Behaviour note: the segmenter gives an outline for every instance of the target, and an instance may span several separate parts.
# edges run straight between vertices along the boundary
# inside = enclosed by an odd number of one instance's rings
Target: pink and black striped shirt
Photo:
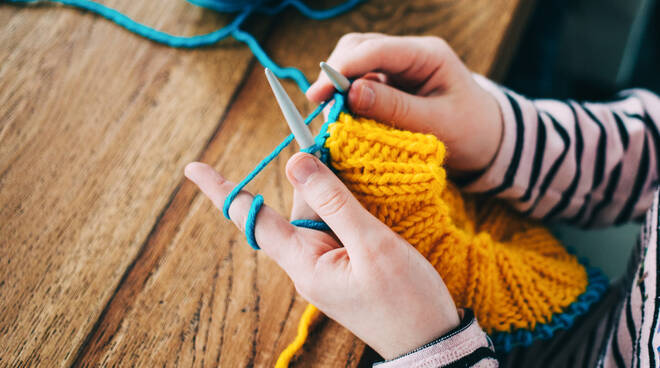
[[[607,226],[635,220],[644,220],[638,243],[631,257],[627,275],[612,285],[603,299],[570,328],[559,332],[549,340],[538,341],[528,347],[519,347],[508,353],[497,352],[470,311],[464,311],[461,325],[446,335],[402,357],[374,365],[379,368],[402,367],[490,367],[503,366],[568,367],[658,367],[660,363],[660,293],[658,279],[658,241],[659,215],[658,181],[660,176],[660,97],[648,91],[637,89],[623,91],[608,102],[585,102],[529,99],[494,83],[479,75],[474,75],[477,82],[494,96],[499,103],[504,123],[503,138],[497,155],[486,170],[471,177],[461,178],[459,183],[465,191],[483,193],[504,199],[523,214],[542,220],[559,220],[584,227]]]

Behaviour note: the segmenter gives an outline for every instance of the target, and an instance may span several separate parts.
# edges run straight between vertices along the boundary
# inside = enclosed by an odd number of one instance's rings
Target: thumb
[[[366,79],[358,79],[352,84],[348,94],[348,103],[351,111],[359,115],[392,125],[397,128],[424,133],[437,133],[433,122],[439,120],[437,115],[444,109],[432,109],[427,97],[415,96],[380,82]],[[442,103],[440,98],[436,103]]]
[[[306,153],[297,153],[288,161],[286,169],[287,177],[294,187],[315,213],[319,215],[333,231],[350,253],[361,253],[368,251],[369,245],[379,244],[379,237],[388,236],[393,236],[393,232],[364,208],[333,172],[314,156]]]

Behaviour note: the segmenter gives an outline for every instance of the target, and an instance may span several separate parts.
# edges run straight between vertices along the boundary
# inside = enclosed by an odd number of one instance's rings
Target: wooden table
[[[184,164],[197,159],[209,163],[232,180],[238,181],[288,133],[259,64],[243,44],[230,40],[199,50],[175,50],[144,40],[101,18],[77,10],[53,5],[22,7],[1,4],[0,17],[0,366],[33,366],[270,366],[295,334],[297,321],[306,303],[296,293],[286,274],[261,253],[252,251],[239,233],[183,175]],[[255,17],[246,25],[278,63],[300,67],[311,78],[317,77],[317,67],[344,33],[373,31],[394,34],[432,34],[445,37],[472,69],[498,79],[505,69],[531,5],[519,0],[417,0],[405,2],[373,0],[342,16],[326,21],[309,21],[291,9],[277,17]],[[198,8],[182,0],[137,1],[109,0],[104,3],[158,29],[177,34],[200,34],[222,27],[233,17]],[[321,321],[295,366],[357,366],[366,347],[349,332],[332,321]],[[285,214],[291,206],[291,189],[283,174],[284,164],[295,148],[290,148],[251,184],[250,189],[263,194],[269,204]],[[314,108],[290,82],[286,88],[304,113]]]

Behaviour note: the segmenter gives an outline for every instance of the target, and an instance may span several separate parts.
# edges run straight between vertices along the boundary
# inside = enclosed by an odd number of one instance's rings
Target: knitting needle
[[[272,90],[276,98],[289,127],[301,149],[306,149],[314,145],[315,143],[312,133],[304,121],[301,115],[273,72],[269,69],[265,67],[265,73]],[[314,153],[318,158],[320,155],[318,151]]]
[[[346,77],[333,68],[327,63],[322,61],[320,64],[320,66],[323,71],[330,80],[337,90],[341,93],[345,93],[349,88],[351,83]]]

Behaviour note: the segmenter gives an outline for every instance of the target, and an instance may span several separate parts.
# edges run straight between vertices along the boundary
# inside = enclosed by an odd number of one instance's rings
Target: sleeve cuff
[[[421,367],[465,366],[498,367],[498,362],[494,352],[492,343],[488,337],[479,325],[473,313],[470,309],[459,310],[462,316],[460,325],[441,337],[409,353],[392,360],[373,364],[378,368]]]

